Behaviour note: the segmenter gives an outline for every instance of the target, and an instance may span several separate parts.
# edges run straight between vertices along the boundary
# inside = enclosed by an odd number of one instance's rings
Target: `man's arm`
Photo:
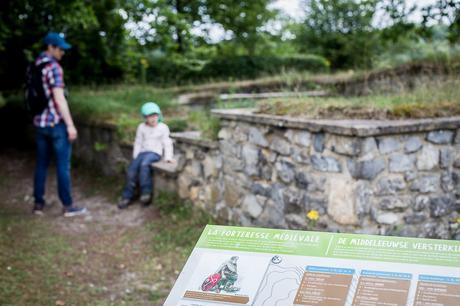
[[[74,125],[73,121],[67,101],[64,95],[64,91],[63,88],[58,87],[54,87],[52,90],[54,99],[58,107],[58,109],[67,127],[68,137],[71,142],[77,138],[77,131]]]

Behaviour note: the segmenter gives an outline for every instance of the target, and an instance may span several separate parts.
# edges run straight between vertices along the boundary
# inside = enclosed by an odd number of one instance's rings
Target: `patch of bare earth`
[[[54,171],[54,166],[50,167],[46,196],[47,204],[44,217],[31,215],[32,203],[32,183],[34,164],[34,154],[15,152],[0,152],[0,226],[0,244],[0,284],[5,287],[0,291],[0,300],[12,305],[160,305],[171,287],[185,258],[162,258],[161,254],[152,252],[152,237],[154,233],[150,225],[159,219],[159,211],[153,206],[144,208],[137,204],[120,212],[114,203],[121,189],[121,182],[100,177],[96,174],[80,169],[73,169],[73,189],[74,203],[89,208],[89,215],[65,219],[62,215],[62,208],[57,195]],[[60,241],[54,245],[52,251],[46,251],[46,241]],[[34,253],[41,258],[34,260]],[[39,233],[39,238],[33,233]]]

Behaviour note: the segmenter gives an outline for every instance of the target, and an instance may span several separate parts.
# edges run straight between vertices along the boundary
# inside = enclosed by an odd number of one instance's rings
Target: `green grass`
[[[336,97],[320,98],[310,97],[306,98],[274,99],[259,101],[257,104],[258,112],[260,113],[318,119],[320,118],[335,119],[353,118],[360,119],[389,119],[435,117],[440,117],[460,115],[460,80],[450,76],[446,81],[429,83],[420,86],[413,91],[407,91],[399,94],[379,95],[373,95],[358,97]]]
[[[160,210],[161,216],[160,221],[151,224],[151,229],[157,233],[153,238],[153,249],[155,253],[172,252],[177,251],[180,247],[183,254],[188,256],[193,248],[206,224],[211,224],[217,222],[208,213],[200,209],[194,208],[191,202],[180,199],[177,194],[163,191],[160,192],[155,202],[155,206]]]
[[[139,118],[139,113],[141,105],[148,101],[153,101],[157,103],[164,112],[175,105],[174,95],[169,91],[162,89],[158,89],[148,86],[134,86],[120,85],[118,86],[104,86],[93,89],[89,88],[76,88],[72,90],[69,98],[69,102],[75,115],[90,120],[112,120],[116,121],[121,114],[136,116]]]
[[[7,212],[1,211],[0,216],[0,299],[12,305],[54,305],[62,293],[49,289],[58,287],[69,292],[76,289],[61,283],[63,272],[59,270],[59,266],[70,264],[79,259],[69,255],[70,246],[65,238],[59,235],[50,235],[51,231],[49,225],[32,218],[25,219]],[[45,296],[43,292],[49,292]]]
[[[210,114],[209,110],[200,110],[198,111],[191,111],[188,115],[188,120],[187,118],[188,126],[193,129],[201,131],[201,137],[204,139],[216,140],[220,127],[220,123],[219,119],[215,117]]]
[[[156,302],[166,297],[171,289],[171,285],[175,280],[193,249],[204,228],[208,224],[215,224],[217,221],[206,212],[200,209],[193,207],[191,203],[180,199],[177,194],[166,192],[160,192],[154,203],[157,208],[159,208],[161,216],[147,226],[151,234],[151,248],[152,256],[158,259],[151,264],[156,265],[158,272],[157,279],[158,291],[150,295],[150,299]]]

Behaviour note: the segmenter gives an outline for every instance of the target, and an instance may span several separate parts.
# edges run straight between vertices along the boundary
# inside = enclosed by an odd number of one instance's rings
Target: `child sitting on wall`
[[[152,171],[151,164],[160,161],[163,156],[167,163],[174,163],[173,156],[173,143],[169,136],[170,132],[168,126],[164,123],[160,108],[156,103],[148,102],[141,107],[141,113],[145,121],[138,126],[135,139],[133,153],[133,159],[128,168],[126,183],[122,193],[122,197],[118,205],[119,209],[127,208],[131,202],[134,194],[137,181],[139,181],[141,194],[140,201],[144,206],[150,205],[152,198],[153,186]]]

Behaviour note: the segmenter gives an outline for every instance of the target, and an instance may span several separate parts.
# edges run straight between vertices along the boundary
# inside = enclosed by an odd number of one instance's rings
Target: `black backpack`
[[[43,85],[42,76],[42,71],[45,66],[51,62],[48,61],[40,63],[41,64],[37,65],[33,62],[28,66],[26,74],[26,81],[25,104],[26,110],[33,115],[37,115],[43,112],[48,105],[49,100],[46,94]]]

